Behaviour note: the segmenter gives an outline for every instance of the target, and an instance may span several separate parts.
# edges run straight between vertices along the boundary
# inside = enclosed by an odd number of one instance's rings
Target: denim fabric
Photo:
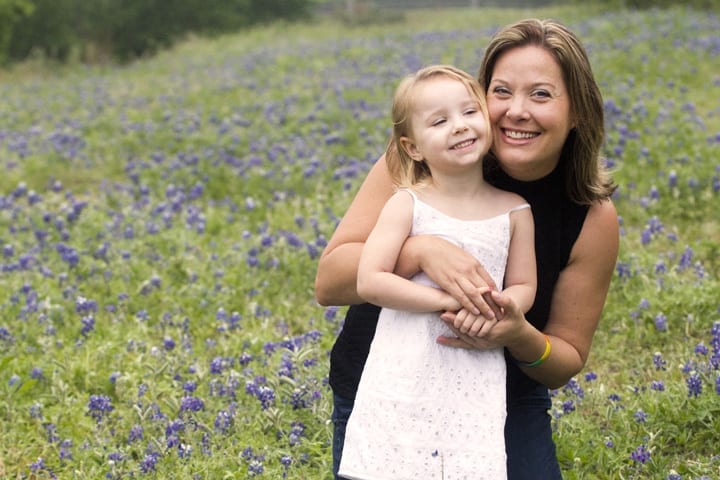
[[[344,443],[347,422],[353,409],[354,399],[347,399],[336,394],[333,394],[333,404],[332,421],[334,426],[333,431],[332,453],[333,457],[333,473],[335,480],[342,480],[343,477],[338,476],[338,472]]]
[[[521,401],[509,401],[505,430],[506,448],[508,464],[508,480],[561,480],[562,476],[556,454],[556,448],[552,437],[551,418],[548,412],[551,404],[546,387],[539,385],[523,396]]]

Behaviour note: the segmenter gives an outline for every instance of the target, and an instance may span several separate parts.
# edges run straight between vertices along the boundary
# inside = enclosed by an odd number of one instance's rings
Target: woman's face
[[[487,101],[493,133],[493,144],[492,149],[506,173],[517,179],[528,181],[542,178],[551,172],[558,163],[562,149],[569,132],[573,126],[570,116],[570,101],[561,70],[553,56],[541,47],[530,45],[510,49],[499,56],[493,69],[487,94]]]

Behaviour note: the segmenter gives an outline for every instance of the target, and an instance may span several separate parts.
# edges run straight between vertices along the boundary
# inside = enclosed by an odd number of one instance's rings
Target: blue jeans
[[[508,480],[563,480],[556,455],[556,451],[552,436],[550,417],[547,411],[551,407],[546,388],[540,386],[524,397],[521,402],[509,402],[505,433],[508,468]],[[343,480],[337,475],[343,448],[346,426],[355,401],[333,394],[334,405],[332,419],[334,425],[332,451],[333,457],[333,472],[335,480]]]
[[[338,473],[345,437],[346,426],[354,405],[354,400],[345,398],[333,393],[333,404],[332,421],[334,426],[333,431],[332,453],[333,457],[333,473],[335,480],[342,480],[343,477],[338,476]]]

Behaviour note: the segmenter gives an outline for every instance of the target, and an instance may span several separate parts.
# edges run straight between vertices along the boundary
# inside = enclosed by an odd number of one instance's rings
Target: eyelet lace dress
[[[506,415],[506,367],[502,348],[486,351],[444,347],[435,341],[440,335],[454,335],[439,317],[439,313],[412,313],[383,308],[359,385],[353,410],[348,422],[339,475],[348,479],[421,480],[497,480],[506,478],[506,459],[504,437],[504,426]],[[510,240],[510,212],[484,220],[470,221],[450,217],[418,199],[412,191],[406,190],[415,198],[411,235],[430,234],[450,240],[478,258],[497,285],[502,285]],[[412,281],[437,287],[425,274],[419,273]],[[525,204],[514,209],[530,208]]]

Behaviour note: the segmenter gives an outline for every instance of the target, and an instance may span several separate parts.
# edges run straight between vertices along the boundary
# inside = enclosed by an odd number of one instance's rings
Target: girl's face
[[[477,98],[472,95],[463,83],[458,80],[443,76],[439,76],[425,80],[416,86],[413,95],[413,109],[410,119],[411,137],[404,137],[401,141],[409,155],[416,161],[425,161],[433,172],[442,169],[448,173],[467,171],[468,166],[477,167],[490,147],[491,137],[487,119],[481,108]]]
[[[570,116],[570,100],[560,67],[552,55],[541,47],[530,45],[511,49],[501,54],[495,64],[487,91],[487,101],[493,136],[493,150],[503,169],[514,178],[527,181],[538,179],[550,173],[559,161],[562,148],[573,125]]]

